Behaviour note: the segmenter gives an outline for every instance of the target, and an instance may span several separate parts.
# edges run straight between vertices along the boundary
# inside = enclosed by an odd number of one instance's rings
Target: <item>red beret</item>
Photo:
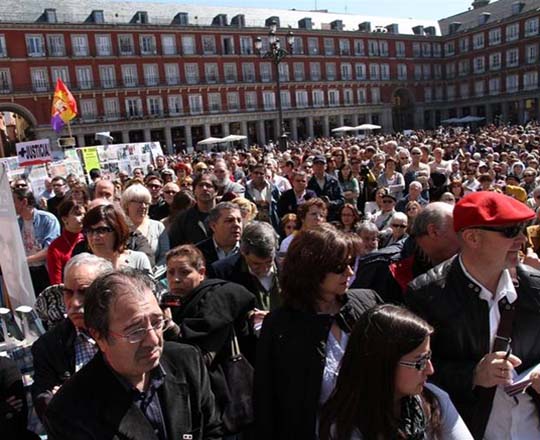
[[[453,215],[454,229],[456,232],[469,227],[480,226],[501,226],[523,222],[531,219],[535,217],[535,212],[523,203],[509,196],[495,192],[489,191],[478,191],[467,195],[460,200],[454,207]]]

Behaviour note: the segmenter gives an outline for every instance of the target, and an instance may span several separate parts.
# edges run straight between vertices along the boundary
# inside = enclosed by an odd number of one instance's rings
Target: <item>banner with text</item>
[[[52,161],[52,157],[51,152],[49,139],[34,140],[36,141],[21,142],[16,144],[17,156],[19,160],[19,166],[30,166],[44,164]]]

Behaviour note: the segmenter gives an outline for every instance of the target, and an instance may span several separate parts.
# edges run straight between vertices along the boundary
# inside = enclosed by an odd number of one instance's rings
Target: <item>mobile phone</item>
[[[180,307],[182,304],[182,299],[180,296],[176,295],[169,294],[165,294],[161,296],[160,306],[163,307]]]

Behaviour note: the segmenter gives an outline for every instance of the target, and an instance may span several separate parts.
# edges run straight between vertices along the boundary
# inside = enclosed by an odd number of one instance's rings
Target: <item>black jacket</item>
[[[344,203],[344,195],[340,184],[337,178],[325,172],[324,177],[324,187],[321,189],[315,176],[311,177],[308,183],[308,188],[316,193],[318,197],[327,197],[330,203],[328,213],[328,220],[337,220],[339,211]]]
[[[118,379],[106,364],[102,355],[98,354],[66,384],[60,389],[51,402],[45,414],[45,425],[49,440],[158,440],[154,430],[135,402],[133,396]],[[173,439],[192,438],[193,440],[221,438],[221,425],[215,410],[214,396],[211,391],[207,373],[199,353],[194,348],[180,344],[165,342],[161,362],[166,374],[164,384],[157,390],[168,438]]]
[[[211,231],[207,223],[208,214],[200,211],[195,205],[174,218],[169,227],[170,249],[182,244],[188,244],[200,242],[211,236]]]
[[[277,206],[277,212],[280,219],[287,213],[297,213],[298,206],[296,196],[293,189],[291,189],[284,192],[280,197]],[[304,198],[306,201],[312,198],[317,197],[317,194],[312,190],[307,189]]]
[[[219,260],[217,252],[214,243],[212,236],[202,241],[197,243],[196,246],[202,253],[205,259],[206,267],[210,267],[213,263]]]
[[[257,349],[257,359],[255,373],[255,427],[258,440],[299,440],[311,440],[316,438],[315,428],[323,373],[325,364],[326,343],[333,319],[330,315],[323,315],[283,306],[270,313],[265,319]],[[357,320],[366,311],[382,301],[372,290],[350,290],[344,297],[342,309],[335,319],[342,330],[349,333]]]
[[[74,346],[76,335],[76,331],[71,321],[66,318],[41,336],[32,346],[32,351],[34,366],[34,381],[32,385],[32,392],[33,404],[36,409],[37,414],[41,420],[46,408],[53,396],[52,391],[53,387],[63,385],[75,372],[75,350]]]
[[[453,257],[412,281],[405,297],[407,305],[415,312],[428,321],[435,329],[431,342],[435,374],[429,379],[448,392],[453,402],[476,439],[482,439],[487,424],[496,387],[489,389],[481,387],[473,388],[473,375],[475,367],[485,354],[490,353],[490,335],[488,303],[478,297],[482,289],[466,276],[461,267],[458,257]],[[540,340],[538,336],[540,319],[540,272],[521,264],[517,269],[519,285],[516,290],[518,295],[511,342],[512,352],[522,360],[522,365],[516,369],[518,373],[540,362]],[[538,395],[534,393],[533,399],[537,402]],[[482,397],[489,393],[487,400]]]

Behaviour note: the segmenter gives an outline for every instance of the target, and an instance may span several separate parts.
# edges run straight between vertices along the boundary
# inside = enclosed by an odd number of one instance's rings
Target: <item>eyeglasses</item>
[[[178,193],[178,191],[172,190],[167,190],[162,192],[165,194],[170,195],[176,195],[174,194]]]
[[[421,155],[421,152],[413,152],[410,154],[415,155]]]
[[[145,339],[148,332],[152,330],[157,333],[161,331],[168,326],[169,320],[167,319],[158,319],[160,320],[154,323],[148,328],[142,328],[136,329],[126,334],[122,334],[114,332],[109,330],[110,334],[118,338],[126,339],[129,343],[134,344],[140,342]]]
[[[352,268],[354,265],[355,261],[355,257],[351,257],[344,262],[338,265],[333,269],[332,268],[331,272],[337,274],[341,274],[345,272],[348,268]]]
[[[501,233],[505,237],[511,239],[518,237],[520,234],[524,234],[526,228],[526,224],[519,224],[503,227],[478,226],[473,228],[483,230],[497,232]]]
[[[162,188],[162,185],[156,184],[148,184],[147,187],[151,189],[158,189]]]
[[[432,355],[431,351],[425,355],[421,358],[416,361],[399,361],[398,364],[409,368],[413,368],[419,371],[424,371],[426,368],[429,362],[431,361]]]
[[[524,177],[535,177],[535,175],[533,174],[524,174]]]
[[[385,199],[381,202],[384,204],[389,204],[394,203],[394,200],[392,199]]]
[[[407,225],[399,224],[391,224],[391,227],[401,228],[402,229],[406,229],[407,227]]]
[[[92,228],[88,228],[84,231],[86,235],[104,235],[108,233],[112,233],[114,231],[112,227],[107,226],[103,226],[101,227]]]

